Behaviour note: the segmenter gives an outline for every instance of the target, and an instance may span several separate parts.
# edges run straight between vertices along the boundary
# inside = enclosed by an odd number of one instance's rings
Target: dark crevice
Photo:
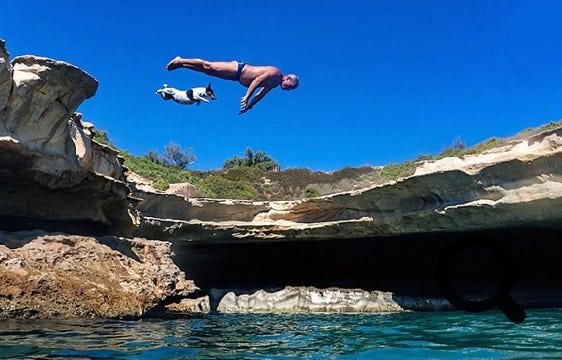
[[[443,297],[437,280],[439,258],[450,245],[461,239],[480,239],[484,237],[497,241],[508,252],[514,268],[513,285],[513,296],[529,306],[541,306],[547,304],[562,304],[562,289],[559,285],[562,279],[562,231],[545,228],[521,228],[464,233],[423,234],[353,239],[339,239],[314,241],[258,242],[210,244],[174,241],[175,261],[186,274],[205,293],[210,293],[212,289],[230,289],[240,293],[251,293],[257,289],[278,289],[288,286],[314,286],[319,288],[336,287],[388,291],[404,296]],[[495,274],[498,266],[493,261],[487,264],[475,256],[474,265],[482,268],[483,274]],[[493,276],[484,276],[474,281],[483,288],[493,288],[497,279]],[[463,287],[465,283],[464,271],[469,269],[458,269],[450,276]]]
[[[102,236],[108,234],[109,229],[108,226],[97,222],[82,220],[50,220],[16,216],[4,215],[0,215],[0,231],[21,231],[42,230],[48,232],[61,232],[69,234],[89,236]]]

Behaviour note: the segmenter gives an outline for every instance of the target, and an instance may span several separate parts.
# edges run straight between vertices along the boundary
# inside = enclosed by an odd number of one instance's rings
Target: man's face
[[[297,81],[295,76],[293,75],[288,75],[284,77],[281,84],[281,88],[284,90],[292,90],[296,88],[297,86]]]

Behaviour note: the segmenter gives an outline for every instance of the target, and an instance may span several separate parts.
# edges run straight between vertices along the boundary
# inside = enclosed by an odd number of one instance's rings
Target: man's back
[[[253,80],[260,76],[265,75],[265,79],[259,84],[260,87],[264,87],[273,88],[279,85],[282,81],[283,75],[279,69],[275,67],[271,66],[254,66],[246,64],[242,72],[239,82],[246,87],[249,87]]]

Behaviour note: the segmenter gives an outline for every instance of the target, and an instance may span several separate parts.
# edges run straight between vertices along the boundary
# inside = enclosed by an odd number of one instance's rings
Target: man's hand
[[[241,98],[240,104],[240,108],[242,109],[246,109],[248,105],[247,103],[248,99],[246,96],[245,96]]]
[[[240,106],[240,110],[239,115],[244,113],[251,109],[252,108],[248,106],[247,102],[247,98],[245,96],[241,98]]]

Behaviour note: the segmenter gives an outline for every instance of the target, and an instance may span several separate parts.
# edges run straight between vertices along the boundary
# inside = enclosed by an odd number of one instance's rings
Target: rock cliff
[[[174,299],[184,297],[197,289],[172,260],[173,254],[168,243],[152,240],[120,237],[132,234],[137,214],[124,175],[122,160],[116,151],[92,141],[92,124],[85,123],[75,111],[82,102],[95,94],[98,85],[96,79],[71,64],[35,56],[19,56],[10,61],[4,40],[0,40],[0,283],[0,318],[41,317],[92,317],[137,318]],[[38,228],[44,231],[21,232]]]
[[[562,128],[556,127],[507,141],[504,145],[477,154],[420,162],[414,175],[394,181],[357,190],[312,199],[278,202],[259,202],[211,199],[192,199],[174,195],[139,192],[134,194],[141,199],[137,208],[144,213],[136,235],[171,240],[180,267],[189,273],[203,291],[227,294],[231,288],[239,295],[229,294],[228,311],[249,311],[249,303],[259,308],[276,301],[278,296],[255,293],[256,289],[274,290],[288,286],[298,286],[301,292],[308,287],[325,288],[333,287],[390,292],[414,305],[420,300],[443,297],[443,289],[438,280],[441,276],[439,264],[447,250],[459,242],[498,244],[507,254],[502,268],[498,259],[485,260],[476,252],[464,268],[445,275],[459,283],[461,289],[490,289],[489,297],[501,283],[496,274],[507,274],[503,284],[509,284],[513,298],[523,306],[562,306],[562,292],[558,285],[562,276],[562,140]],[[466,270],[478,272],[477,286],[466,282]],[[274,311],[289,311],[282,305],[271,305]],[[219,307],[220,299],[211,299],[212,308]]]
[[[2,154],[0,158],[0,190],[3,195],[0,199],[0,219],[9,219],[10,223],[40,222],[44,224],[51,222],[65,223],[72,228],[72,223],[87,224],[99,228],[109,228],[116,233],[127,233],[133,226],[130,210],[129,191],[124,181],[123,169],[115,151],[91,141],[75,109],[85,100],[93,96],[98,86],[97,81],[85,72],[70,64],[36,56],[19,56],[10,62],[3,40],[0,44],[0,150]]]
[[[182,239],[192,241],[234,241],[241,242],[250,241],[358,238],[376,236],[438,232],[456,232],[529,226],[562,228],[562,129],[558,128],[524,139],[520,139],[478,155],[468,155],[463,158],[449,158],[421,163],[413,176],[373,187],[313,199],[279,202],[258,202],[204,199],[191,199],[173,195],[137,194],[143,199],[138,208],[146,215],[138,231],[160,239]]]

